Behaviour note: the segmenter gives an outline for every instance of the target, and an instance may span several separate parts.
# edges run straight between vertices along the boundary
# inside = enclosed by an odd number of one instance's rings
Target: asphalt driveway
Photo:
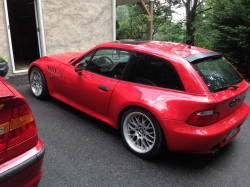
[[[152,159],[148,160],[141,159],[129,152],[123,144],[121,136],[119,132],[108,125],[77,110],[53,98],[43,101],[34,98],[29,88],[28,80],[27,76],[19,76],[8,80],[27,100],[31,108],[37,124],[39,135],[43,142],[46,150],[43,168],[43,174],[40,186],[43,187],[54,186],[52,187],[63,186],[133,186],[139,187],[144,186],[201,186],[205,187],[218,186],[222,187],[227,186],[250,186],[250,120],[249,116],[243,125],[240,133],[235,139],[220,150],[219,154],[213,157],[208,155],[175,154],[166,152]],[[250,105],[250,92],[248,92],[246,100],[247,104]]]

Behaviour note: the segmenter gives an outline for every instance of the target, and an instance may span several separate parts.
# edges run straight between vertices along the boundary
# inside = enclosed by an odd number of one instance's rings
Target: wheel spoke
[[[146,135],[150,135],[155,133],[153,132],[149,132],[145,131]]]
[[[131,126],[131,123],[128,125],[129,129],[135,130],[136,128]]]
[[[147,134],[147,136],[148,136],[153,139],[154,139],[154,136]]]
[[[148,121],[146,117],[144,121],[142,119],[142,125],[145,129],[146,125],[147,120]]]
[[[148,130],[149,129],[153,129],[152,125],[151,127],[148,127],[149,125],[146,127],[144,128]]]
[[[155,142],[149,139],[145,136],[145,139],[146,141],[151,143],[151,144]]]
[[[144,148],[148,148],[148,146],[145,141],[143,137],[142,141],[142,145],[143,143]]]
[[[132,124],[136,127],[138,126],[137,122],[132,118],[131,119]]]
[[[138,120],[139,117],[137,116],[139,115],[135,116],[135,118],[137,122],[138,124],[139,122],[139,118]]]

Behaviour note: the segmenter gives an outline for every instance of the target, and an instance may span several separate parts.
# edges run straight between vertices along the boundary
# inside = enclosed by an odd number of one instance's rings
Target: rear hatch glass
[[[231,114],[239,108],[244,102],[249,85],[245,82],[239,74],[232,66],[229,62],[222,57],[218,57],[220,58],[216,58],[206,59],[202,60],[191,63],[192,65],[201,77],[205,83],[212,94],[212,96],[216,99],[218,103],[215,112],[219,112],[219,119],[222,119]]]
[[[222,57],[219,58],[215,58],[202,60],[197,62],[193,63],[192,64],[195,69],[201,77],[207,86],[211,93],[220,92],[218,91],[226,90],[228,85],[229,86],[236,85],[243,81],[242,77],[241,77],[235,69]]]

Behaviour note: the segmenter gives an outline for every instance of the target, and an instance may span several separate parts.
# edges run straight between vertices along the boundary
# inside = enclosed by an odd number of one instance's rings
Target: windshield
[[[212,93],[217,92],[218,92],[220,88],[225,87],[231,85],[235,85],[239,83],[243,80],[236,70],[222,57],[219,58],[213,59],[207,59],[194,63],[192,63],[192,65],[199,74]]]

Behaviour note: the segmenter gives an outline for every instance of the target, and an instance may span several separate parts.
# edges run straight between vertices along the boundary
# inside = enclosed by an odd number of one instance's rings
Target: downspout
[[[38,14],[38,19],[40,31],[39,33],[40,33],[41,49],[42,57],[46,56],[47,55],[46,50],[46,46],[44,32],[43,20],[42,13],[42,7],[41,0],[37,0],[37,4],[38,10],[37,8]]]
[[[113,29],[112,40],[116,40],[116,0],[112,0],[112,11],[113,25]]]

